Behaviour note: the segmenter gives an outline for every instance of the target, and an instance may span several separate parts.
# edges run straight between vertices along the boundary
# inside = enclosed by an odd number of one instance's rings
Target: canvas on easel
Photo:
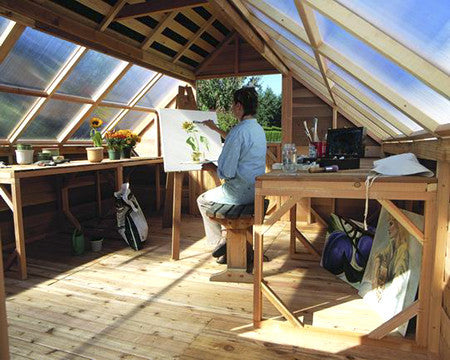
[[[202,162],[209,161],[217,161],[222,149],[221,135],[200,123],[206,120],[212,120],[217,123],[217,117],[215,112],[210,112],[191,110],[169,109],[159,109],[159,115],[161,134],[161,141],[165,172],[184,171],[200,170]]]

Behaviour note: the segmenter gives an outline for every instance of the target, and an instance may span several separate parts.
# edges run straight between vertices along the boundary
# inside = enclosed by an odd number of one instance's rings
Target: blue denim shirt
[[[231,130],[227,136],[220,156],[218,160],[218,174],[220,178],[225,180],[222,189],[223,198],[214,201],[229,204],[244,204],[253,203],[254,199],[254,186],[256,177],[265,173],[266,153],[266,137],[263,129],[257,122],[255,118],[242,120]]]

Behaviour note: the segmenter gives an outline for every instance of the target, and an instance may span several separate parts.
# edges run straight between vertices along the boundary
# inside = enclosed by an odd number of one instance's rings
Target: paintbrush
[[[312,139],[309,129],[308,129],[306,121],[303,121],[304,126],[305,128],[305,132],[307,137],[310,143],[311,142],[312,144]]]

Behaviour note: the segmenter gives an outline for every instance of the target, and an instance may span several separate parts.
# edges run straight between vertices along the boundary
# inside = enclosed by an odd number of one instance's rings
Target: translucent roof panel
[[[104,129],[119,113],[124,110],[110,107],[96,107],[93,111],[89,117],[86,120],[78,129],[71,138],[70,140],[90,140],[89,132],[90,134],[90,121],[93,117],[97,117],[103,120],[103,124],[100,130]]]
[[[420,109],[427,115],[439,124],[450,123],[450,102],[442,96],[434,91],[417,79],[358,39],[347,32],[330,20],[319,13],[315,11],[318,25],[324,41],[325,42],[357,65],[369,72],[376,78],[395,91],[412,104]]]
[[[382,118],[375,112],[371,108],[366,105],[343,88],[336,84],[335,83],[334,87],[339,90],[339,95],[342,99],[348,103],[353,106],[353,104],[357,104],[358,107],[354,106],[356,110],[364,114],[363,111],[375,118],[377,122],[371,122],[376,124],[378,122],[383,124],[385,128],[389,129],[392,133],[397,135],[403,135],[400,131]]]
[[[14,46],[6,58],[0,65],[0,83],[9,85],[27,87],[42,90],[46,89],[60,69],[77,47],[76,45],[38,31],[28,28],[24,32]]]
[[[278,10],[282,13],[287,17],[289,17],[296,22],[299,26],[303,28],[303,24],[297,10],[294,0],[257,0],[255,1],[249,0],[249,2],[264,2],[270,5]]]
[[[302,40],[283,27],[277,23],[260,11],[255,7],[251,5],[247,5],[247,6],[251,13],[277,33],[283,37],[308,54],[314,56],[313,52],[310,46]]]
[[[366,0],[362,1],[352,0],[338,0],[338,1],[394,38],[439,67],[450,74],[450,4],[448,0],[395,0],[383,1],[382,5],[379,0]]]
[[[423,128],[412,120],[407,116],[392,105],[359,81],[340,67],[332,62],[328,60],[327,64],[330,70],[340,77],[347,83],[361,93],[369,98],[389,113],[400,122],[413,131],[413,132],[423,130]]]
[[[146,112],[138,111],[129,111],[120,121],[115,128],[116,130],[127,129],[134,131],[138,128],[142,128],[142,126],[148,125],[155,116],[155,114]]]
[[[4,93],[0,93],[0,138],[7,138],[19,121],[24,117],[27,112],[35,102],[39,98],[35,97],[14,94]]]
[[[10,25],[11,21],[5,18],[1,17],[0,18],[0,40],[3,33],[7,28]]]
[[[89,98],[94,98],[94,96],[119,65],[120,67],[124,62],[104,54],[91,50],[89,50],[83,57],[66,80],[62,83],[57,92],[60,93],[72,95],[76,95]]]
[[[184,85],[184,82],[168,76],[163,76],[156,83],[147,93],[137,104],[139,106],[150,108],[165,107],[170,100],[170,97],[174,97],[176,94],[176,90],[179,85]]]
[[[76,116],[83,106],[83,104],[56,100],[50,100],[39,113],[39,115],[33,120],[20,137],[20,139],[56,139],[59,134],[66,126],[74,116]]]
[[[133,97],[156,75],[156,72],[134,65],[125,75],[114,87],[104,100],[106,101],[124,104],[128,104]]]

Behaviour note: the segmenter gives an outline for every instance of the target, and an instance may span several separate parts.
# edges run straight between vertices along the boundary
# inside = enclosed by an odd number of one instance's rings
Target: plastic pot
[[[97,163],[102,161],[103,159],[103,147],[88,147],[90,148],[86,148],[87,152],[87,157],[89,162]]]
[[[17,149],[16,151],[15,149],[16,155],[16,159],[17,163],[23,165],[32,164],[33,162],[33,156],[34,150],[21,150]]]

